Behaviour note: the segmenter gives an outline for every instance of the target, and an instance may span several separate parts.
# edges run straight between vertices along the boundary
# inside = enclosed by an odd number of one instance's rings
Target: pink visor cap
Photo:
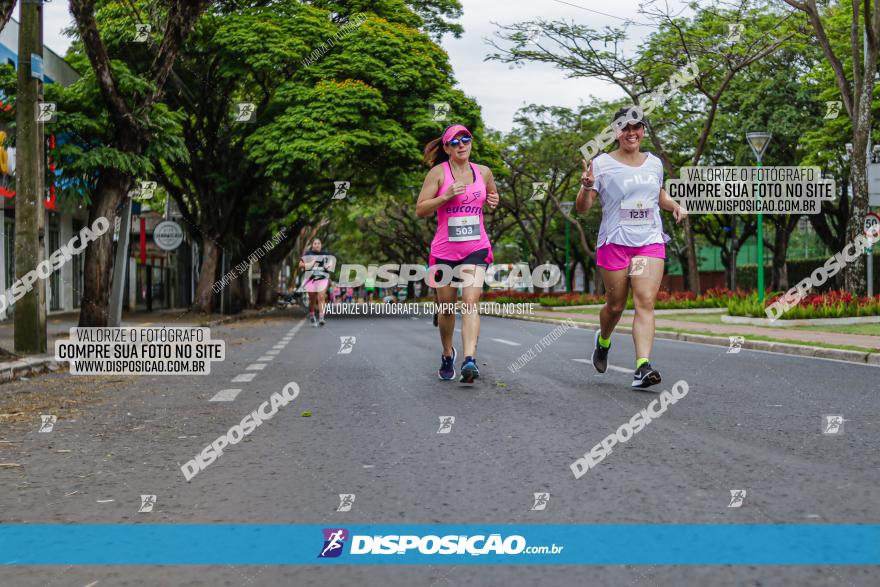
[[[442,140],[444,145],[448,144],[456,135],[463,132],[472,138],[472,134],[464,125],[458,124],[450,126],[444,133]]]

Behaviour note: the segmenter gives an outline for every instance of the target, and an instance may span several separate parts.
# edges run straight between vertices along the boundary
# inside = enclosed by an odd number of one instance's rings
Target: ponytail
[[[426,146],[424,150],[423,157],[424,162],[431,168],[448,160],[449,156],[442,147],[442,134],[441,137],[430,141]]]

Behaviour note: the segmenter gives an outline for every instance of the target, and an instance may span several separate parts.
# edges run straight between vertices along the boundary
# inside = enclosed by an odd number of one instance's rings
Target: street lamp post
[[[760,211],[757,215],[757,249],[756,253],[757,259],[757,286],[759,303],[763,304],[765,295],[764,288],[764,266],[763,243],[763,215]],[[769,132],[750,132],[746,134],[746,138],[757,160],[757,166],[760,170],[762,166],[762,158],[772,136]]]
[[[570,223],[566,217],[565,225],[565,276],[566,280],[565,291],[570,293],[571,289],[570,262]],[[575,202],[568,201],[560,203],[560,207],[565,216],[568,217]]]

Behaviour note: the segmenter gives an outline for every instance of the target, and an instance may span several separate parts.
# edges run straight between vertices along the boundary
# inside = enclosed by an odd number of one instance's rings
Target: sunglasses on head
[[[454,147],[460,144],[468,144],[472,142],[472,137],[468,136],[466,136],[459,138],[455,138],[450,141],[446,144]]]

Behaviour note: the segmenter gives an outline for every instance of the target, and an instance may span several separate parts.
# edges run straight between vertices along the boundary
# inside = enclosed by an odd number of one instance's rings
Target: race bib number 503
[[[451,242],[456,242],[478,240],[481,238],[479,216],[457,216],[448,218],[448,240]]]

